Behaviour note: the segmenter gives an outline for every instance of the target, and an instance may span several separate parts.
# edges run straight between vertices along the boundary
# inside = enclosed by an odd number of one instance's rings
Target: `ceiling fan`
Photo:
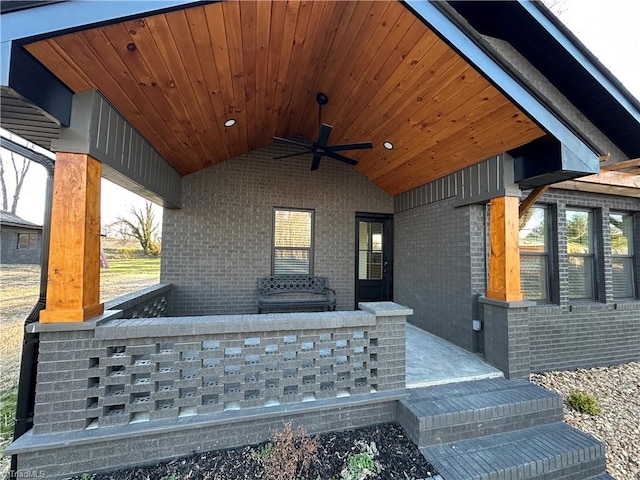
[[[328,157],[352,165],[358,164],[358,161],[336,152],[343,151],[361,149],[368,149],[373,147],[372,142],[366,142],[336,145],[331,146],[327,145],[329,137],[333,129],[333,126],[321,122],[321,112],[322,106],[328,103],[328,98],[324,93],[320,92],[316,96],[316,101],[319,106],[319,121],[320,125],[318,138],[311,146],[292,140],[280,137],[273,137],[274,140],[293,145],[305,149],[295,153],[274,157],[274,159],[281,159],[295,156],[307,153],[312,153],[313,158],[311,170],[317,170],[322,157]]]

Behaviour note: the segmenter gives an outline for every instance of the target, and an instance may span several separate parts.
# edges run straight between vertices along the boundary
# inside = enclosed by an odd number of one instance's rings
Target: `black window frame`
[[[593,208],[581,207],[567,206],[565,212],[565,232],[566,244],[567,266],[570,265],[572,257],[586,259],[588,259],[591,265],[591,276],[590,281],[592,294],[588,297],[571,297],[570,275],[567,276],[568,288],[567,294],[570,302],[581,302],[598,301],[598,268],[597,253],[598,249],[596,231],[596,213]],[[569,212],[582,212],[588,214],[588,227],[590,239],[590,253],[569,253],[568,223],[568,218]]]
[[[631,296],[623,297],[616,297],[615,294],[616,290],[615,285],[615,278],[612,274],[612,293],[614,300],[633,300],[637,298],[637,283],[636,260],[636,254],[635,247],[636,243],[635,232],[636,228],[634,214],[629,212],[614,210],[610,211],[608,220],[610,225],[609,228],[611,251],[611,264],[613,268],[614,259],[619,258],[623,258],[628,259],[631,270],[631,283],[630,287],[631,292]],[[631,254],[624,255],[614,254],[613,247],[613,237],[611,234],[611,215],[617,215],[629,218],[631,223],[631,238],[628,246],[631,250]]]
[[[308,262],[309,262],[307,275],[313,275],[314,269],[315,232],[315,209],[287,207],[273,207],[272,212],[272,225],[271,248],[271,275],[289,275],[287,274],[275,274],[276,258],[276,252],[280,250],[308,250]],[[310,238],[309,247],[280,247],[276,246],[277,212],[302,212],[309,213],[311,218],[310,231]]]
[[[537,298],[524,297],[527,300],[543,303],[548,303],[552,302],[552,284],[553,280],[552,269],[552,244],[553,246],[551,235],[551,215],[550,206],[543,204],[535,204],[530,208],[543,210],[544,214],[544,242],[545,252],[524,251],[520,248],[520,258],[525,257],[531,257],[544,258],[543,263],[546,270],[546,286],[545,297]],[[522,283],[522,267],[521,269],[521,285]],[[523,291],[523,296],[525,292]]]

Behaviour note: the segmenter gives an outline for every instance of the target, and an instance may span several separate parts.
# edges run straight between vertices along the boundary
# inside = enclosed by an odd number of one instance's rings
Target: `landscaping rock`
[[[565,422],[593,436],[607,445],[607,471],[618,480],[640,480],[640,363],[630,363],[611,367],[552,372],[531,375],[531,381],[556,392],[565,397],[564,418]],[[581,413],[570,408],[566,402],[566,398],[574,390],[578,390],[594,395],[601,407],[601,414],[594,416]]]

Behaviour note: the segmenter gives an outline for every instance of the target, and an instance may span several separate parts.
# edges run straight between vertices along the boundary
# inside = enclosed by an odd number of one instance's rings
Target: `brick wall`
[[[484,290],[484,207],[476,206],[454,207],[455,198],[451,198],[396,213],[394,217],[395,242],[394,247],[394,298],[398,303],[409,306],[414,312],[410,322],[470,351],[477,349],[479,340],[472,329],[472,320],[476,311],[476,296]]]
[[[329,159],[323,159],[318,171],[310,172],[310,158],[305,156],[282,160],[272,160],[273,156],[290,152],[279,147],[268,146],[183,178],[182,210],[165,210],[163,224],[163,246],[161,281],[174,284],[169,303],[169,315],[257,312],[256,279],[271,273],[272,207],[315,209],[315,233],[314,274],[328,277],[331,287],[336,290],[338,310],[354,309],[354,270],[355,212],[393,213],[393,198],[351,168]]]
[[[171,284],[156,284],[105,302],[104,306],[105,310],[121,310],[120,318],[142,318],[161,317],[166,315],[167,302],[167,298],[172,288]]]
[[[453,197],[395,213],[395,301],[413,308],[414,314],[410,321],[422,328],[471,351],[481,351],[512,377],[527,375],[527,361],[532,371],[585,367],[626,362],[640,359],[640,300],[616,302],[613,298],[609,227],[607,219],[610,211],[635,212],[636,290],[640,285],[640,199],[553,189],[547,192],[539,202],[550,205],[551,222],[552,303],[534,305],[528,309],[480,305],[476,298],[486,289],[488,233],[484,206],[455,207]],[[568,295],[568,273],[566,247],[566,206],[593,209],[595,214],[597,281],[598,301],[570,302]],[[484,319],[483,332],[472,332],[471,319]],[[489,325],[485,321],[493,317],[496,323]]]
[[[559,190],[549,190],[538,203],[550,204],[555,243],[552,247],[552,303],[529,308],[529,322],[532,371],[543,371],[607,365],[640,360],[640,300],[618,302],[613,298],[609,228],[608,217],[610,211],[635,212],[635,245],[636,289],[640,281],[640,199],[634,198]],[[593,209],[595,215],[596,237],[597,301],[570,301],[568,293],[568,279],[566,245],[566,207],[579,207]]]
[[[309,434],[343,430],[396,421],[397,394],[382,401],[356,404],[344,404],[339,402],[324,409],[307,408],[298,410],[292,409],[284,413],[273,409],[244,421],[211,422],[207,424],[191,423],[180,429],[164,428],[146,432],[134,431],[122,436],[88,438],[49,448],[43,451],[34,450],[18,455],[18,471],[22,478],[46,478],[51,480],[68,479],[73,475],[80,479],[84,472],[112,472],[120,468],[129,468],[134,465],[149,465],[200,452],[237,447],[266,441],[274,431],[281,430],[285,421],[291,421],[295,428],[299,425],[304,426]]]
[[[529,378],[530,370],[530,339],[528,311],[528,302],[502,302],[481,297],[480,302],[481,306],[479,314],[484,326],[483,334],[484,346],[484,352],[487,362],[502,370],[507,378]]]
[[[19,471],[42,471],[49,478],[67,478],[72,474],[156,461],[190,453],[265,441],[285,418],[306,425],[311,433],[368,425],[395,420],[395,401],[404,395],[406,354],[405,324],[410,310],[389,302],[362,304],[361,311],[128,319],[94,320],[80,324],[36,325],[40,338],[34,428],[7,449],[9,455],[18,455]]]
[[[91,329],[85,325],[78,331],[45,331],[41,333],[34,425],[33,432],[37,435],[121,425],[147,423],[152,427],[154,421],[197,415],[401,389],[405,387],[405,315],[386,316],[359,311],[347,312],[316,312],[269,315],[241,315],[115,320]]]

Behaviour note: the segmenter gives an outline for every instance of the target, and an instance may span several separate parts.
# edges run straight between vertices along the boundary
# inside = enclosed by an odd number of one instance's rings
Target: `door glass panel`
[[[383,227],[382,223],[374,222],[359,222],[359,235],[358,242],[359,246],[358,259],[358,278],[361,280],[378,280],[383,278],[383,255],[382,251],[383,245]]]

